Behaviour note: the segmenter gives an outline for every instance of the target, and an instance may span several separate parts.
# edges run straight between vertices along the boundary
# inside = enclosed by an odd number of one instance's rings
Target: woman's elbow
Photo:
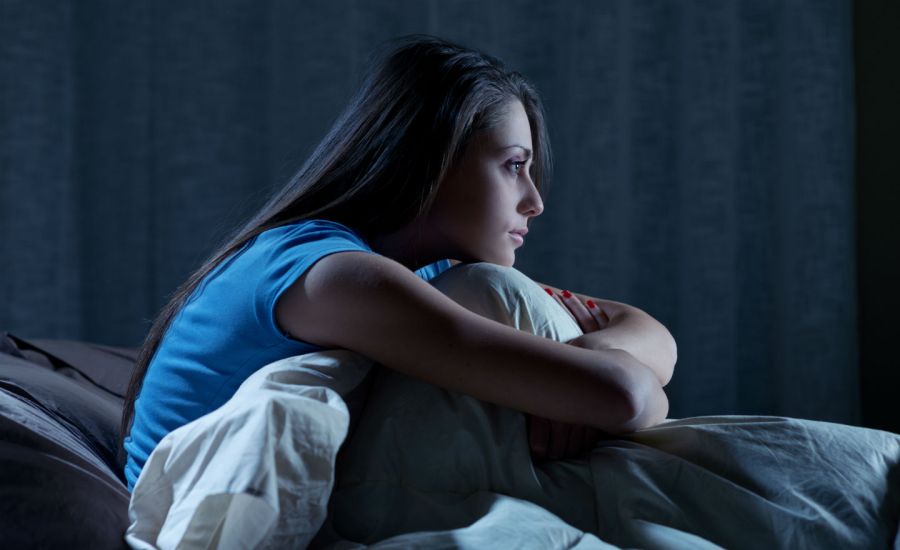
[[[666,350],[665,359],[660,367],[661,376],[660,376],[659,381],[662,387],[665,387],[671,380],[674,374],[674,369],[677,362],[677,345],[673,337],[669,334],[667,345],[665,346]]]
[[[659,380],[654,376],[644,376],[639,384],[629,392],[629,404],[631,415],[628,421],[621,426],[617,433],[629,433],[654,426],[665,420],[669,410],[669,401]]]

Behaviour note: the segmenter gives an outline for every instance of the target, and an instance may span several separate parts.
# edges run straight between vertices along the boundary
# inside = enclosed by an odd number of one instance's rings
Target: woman
[[[566,344],[515,329],[469,311],[427,283],[455,263],[487,262],[511,267],[530,220],[544,211],[540,190],[549,170],[550,151],[540,100],[531,85],[490,56],[433,37],[414,35],[405,37],[374,66],[350,104],[298,173],[183,284],[155,321],[142,348],[126,396],[121,429],[128,487],[132,489],[149,454],[167,433],[221,406],[250,374],[272,361],[325,348],[346,348],[421,380],[534,415],[530,435],[534,453],[552,458],[579,451],[596,437],[596,429],[618,434],[657,424],[665,418],[669,405],[662,388],[669,380],[675,360],[675,345],[668,331],[645,313],[627,305],[562,291],[559,299],[586,333]]]

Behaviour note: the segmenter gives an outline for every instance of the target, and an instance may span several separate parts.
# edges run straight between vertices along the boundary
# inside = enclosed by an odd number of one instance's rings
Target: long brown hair
[[[395,231],[427,212],[446,173],[462,156],[473,134],[496,124],[508,100],[517,99],[523,104],[529,120],[534,148],[531,176],[539,192],[545,189],[551,166],[551,153],[541,100],[532,85],[518,72],[506,70],[502,62],[482,52],[427,35],[413,34],[390,40],[376,50],[358,91],[296,174],[235,232],[177,289],[155,319],[140,350],[125,398],[119,437],[118,462],[125,465],[124,439],[130,430],[135,401],[149,365],[169,325],[201,280],[227,257],[268,229],[305,219],[320,218],[339,222],[359,232],[365,239]]]

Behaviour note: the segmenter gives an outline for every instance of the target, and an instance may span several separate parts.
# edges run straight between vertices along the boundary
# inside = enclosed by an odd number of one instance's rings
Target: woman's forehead
[[[482,144],[493,150],[503,150],[511,148],[510,151],[521,150],[532,151],[532,136],[528,117],[522,104],[518,101],[513,101],[504,111],[497,124],[484,130]]]

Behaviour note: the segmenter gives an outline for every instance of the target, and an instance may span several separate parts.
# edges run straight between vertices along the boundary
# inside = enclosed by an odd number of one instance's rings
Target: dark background
[[[860,363],[863,425],[881,428],[900,433],[900,406],[897,395],[900,384],[900,366],[897,317],[900,312],[900,182],[900,72],[896,68],[900,55],[900,35],[896,32],[900,21],[900,3],[887,1],[867,2],[854,2],[854,32],[857,126],[856,152],[857,156],[856,183],[858,210],[858,223],[859,319]]]
[[[125,346],[138,346],[160,306],[229,231],[290,177],[329,127],[358,84],[369,53],[384,39],[416,31],[435,34],[491,53],[531,79],[544,97],[556,163],[555,180],[515,266],[538,281],[639,306],[667,326],[679,342],[679,362],[668,392],[672,418],[713,414],[785,415],[900,431],[900,417],[893,393],[900,385],[893,335],[898,307],[898,108],[896,3],[840,0],[647,1],[370,1],[36,2],[3,0],[0,7],[0,328],[25,337],[62,338]]]

